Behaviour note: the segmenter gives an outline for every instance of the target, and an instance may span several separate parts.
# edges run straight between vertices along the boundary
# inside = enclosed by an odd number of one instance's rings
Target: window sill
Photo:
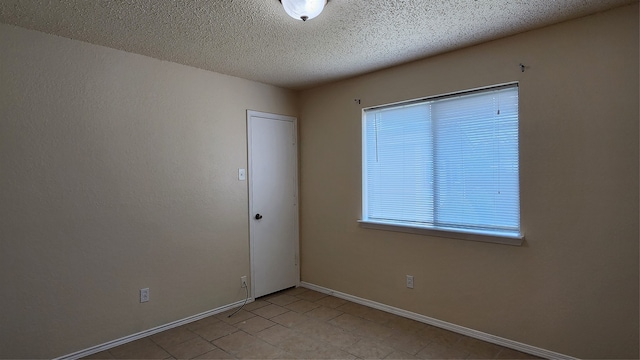
[[[475,232],[466,232],[458,230],[451,230],[435,229],[423,227],[417,227],[401,224],[394,224],[375,222],[362,220],[358,220],[361,227],[369,229],[400,232],[448,238],[472,241],[476,241],[516,246],[521,246],[524,241],[524,236],[513,236],[498,234]]]

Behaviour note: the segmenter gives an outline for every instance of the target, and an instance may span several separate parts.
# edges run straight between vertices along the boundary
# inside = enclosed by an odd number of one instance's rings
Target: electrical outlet
[[[144,289],[140,289],[140,303],[148,302],[149,300],[149,288],[142,288]]]
[[[246,288],[247,286],[247,276],[242,276],[241,279],[241,286],[242,288]]]
[[[406,275],[406,287],[412,289],[414,288],[414,279],[412,275]]]

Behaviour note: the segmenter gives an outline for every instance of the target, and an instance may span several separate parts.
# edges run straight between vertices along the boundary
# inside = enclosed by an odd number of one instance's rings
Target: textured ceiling
[[[632,3],[639,0],[330,0],[321,16],[303,23],[287,16],[278,0],[0,0],[0,22],[18,26],[243,78],[293,89],[301,89],[331,81],[365,73],[582,16]]]

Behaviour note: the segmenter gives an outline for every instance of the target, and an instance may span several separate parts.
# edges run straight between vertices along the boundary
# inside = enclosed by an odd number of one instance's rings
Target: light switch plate
[[[246,180],[246,173],[244,168],[240,168],[239,170],[238,168],[238,180],[242,181]]]

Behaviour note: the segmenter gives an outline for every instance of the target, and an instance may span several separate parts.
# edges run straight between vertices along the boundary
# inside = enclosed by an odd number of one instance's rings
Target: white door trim
[[[292,122],[294,129],[292,139],[295,150],[294,155],[295,170],[294,175],[295,217],[294,221],[295,225],[295,265],[297,270],[296,275],[296,286],[300,285],[300,265],[299,242],[299,204],[298,181],[298,161],[297,118],[289,116],[268,113],[251,110],[247,110],[247,142],[248,150],[247,154],[248,158],[248,172],[247,176],[249,193],[249,239],[251,275],[250,287],[251,289],[251,297],[255,299],[255,284],[254,279],[256,279],[254,262],[255,256],[254,251],[255,247],[253,243],[255,231],[255,223],[253,219],[255,213],[253,207],[253,198],[254,194],[253,189],[252,152],[252,134],[251,117],[255,116],[269,119]]]

